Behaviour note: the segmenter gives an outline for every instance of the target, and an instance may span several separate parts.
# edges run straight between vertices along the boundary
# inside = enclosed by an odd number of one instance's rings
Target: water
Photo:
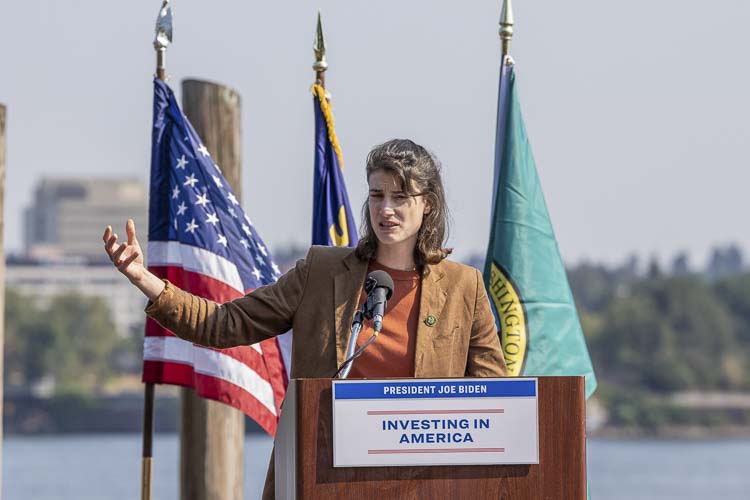
[[[3,471],[2,498],[6,500],[132,500],[140,498],[142,438],[140,434],[115,434],[41,437],[5,437],[3,445]],[[152,500],[174,500],[179,498],[178,470],[179,464],[179,439],[177,434],[155,435],[153,449]],[[248,435],[245,444],[245,499],[260,499],[273,441],[266,435]]]
[[[643,499],[648,500],[696,500],[701,499],[750,500],[750,440],[687,442],[665,441],[620,441],[590,440],[588,447],[589,479],[593,500]],[[54,437],[5,437],[3,445],[3,499],[11,500],[132,500],[140,497],[140,434],[123,435],[64,436]],[[172,500],[178,498],[178,437],[174,434],[156,435],[154,446],[154,476],[152,488],[154,500]],[[247,499],[260,498],[272,444],[270,438],[262,435],[251,435],[245,441],[245,495]]]
[[[750,439],[735,440],[690,442],[670,441],[618,441],[588,440],[588,473],[592,500],[616,500],[635,499],[658,500],[705,500],[709,499],[734,500],[750,500]]]

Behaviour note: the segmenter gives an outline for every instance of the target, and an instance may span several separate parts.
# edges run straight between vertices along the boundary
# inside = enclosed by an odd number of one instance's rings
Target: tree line
[[[64,293],[51,298],[47,303],[42,304],[33,297],[25,296],[10,288],[6,290],[5,313],[5,362],[4,367],[6,392],[22,392],[37,391],[48,395],[73,392],[90,393],[101,389],[108,380],[122,373],[136,369],[135,362],[141,351],[142,331],[129,333],[125,336],[117,332],[109,308],[101,298],[84,296],[76,293]]]
[[[613,268],[597,265],[582,264],[567,271],[599,383],[597,395],[607,408],[611,425],[653,428],[676,423],[750,425],[750,411],[732,411],[721,414],[709,411],[688,411],[673,404],[668,396],[679,392],[750,392],[750,272],[743,271],[742,260],[731,250],[714,257],[706,271],[696,272],[685,269],[683,258],[676,258],[671,273],[665,273],[651,263],[645,273],[639,274],[631,263]]]

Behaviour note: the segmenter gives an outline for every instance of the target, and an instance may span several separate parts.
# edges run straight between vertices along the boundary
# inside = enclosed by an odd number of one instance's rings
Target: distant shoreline
[[[3,432],[5,436],[46,435],[99,434],[103,433],[114,434],[141,432],[143,423],[143,394],[130,393],[114,396],[63,395],[46,398],[41,398],[28,395],[6,396],[3,403]],[[162,396],[155,399],[154,428],[156,433],[178,432],[179,426],[180,401],[178,397],[170,396]],[[260,426],[250,419],[246,418],[246,434],[261,433],[265,432]]]
[[[592,432],[588,431],[588,437],[591,438],[624,441],[622,440],[630,440],[656,439],[660,440],[701,441],[712,439],[750,438],[750,427],[746,426],[712,426],[708,427],[696,426],[673,426],[668,429],[655,430],[644,428],[635,428],[605,427]]]

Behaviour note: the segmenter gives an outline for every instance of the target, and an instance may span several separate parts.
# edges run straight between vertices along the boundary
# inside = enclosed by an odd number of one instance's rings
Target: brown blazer
[[[353,249],[313,246],[305,258],[275,283],[257,289],[248,295],[226,304],[220,305],[185,292],[169,283],[161,294],[146,310],[147,314],[180,337],[198,344],[219,348],[252,344],[293,329],[291,378],[331,377],[344,360],[352,320],[357,307],[369,263],[357,258]],[[448,377],[488,377],[506,375],[506,370],[493,315],[479,270],[445,260],[438,264],[425,266],[423,272],[415,357],[415,378]],[[272,458],[263,498],[273,498],[273,462]],[[426,321],[431,315],[438,321]]]

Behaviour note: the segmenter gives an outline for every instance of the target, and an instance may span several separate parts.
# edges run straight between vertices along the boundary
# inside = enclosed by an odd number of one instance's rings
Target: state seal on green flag
[[[503,350],[510,374],[518,376],[571,375],[585,376],[587,398],[596,389],[596,380],[578,316],[548,212],[533,156],[524,125],[516,90],[514,66],[509,56],[502,65],[499,91],[491,230],[484,272],[484,280],[495,316]]]
[[[491,262],[490,278],[487,288],[497,320],[501,343],[509,375],[516,376],[521,375],[526,357],[528,336],[526,315],[522,300],[508,275],[496,263]]]

